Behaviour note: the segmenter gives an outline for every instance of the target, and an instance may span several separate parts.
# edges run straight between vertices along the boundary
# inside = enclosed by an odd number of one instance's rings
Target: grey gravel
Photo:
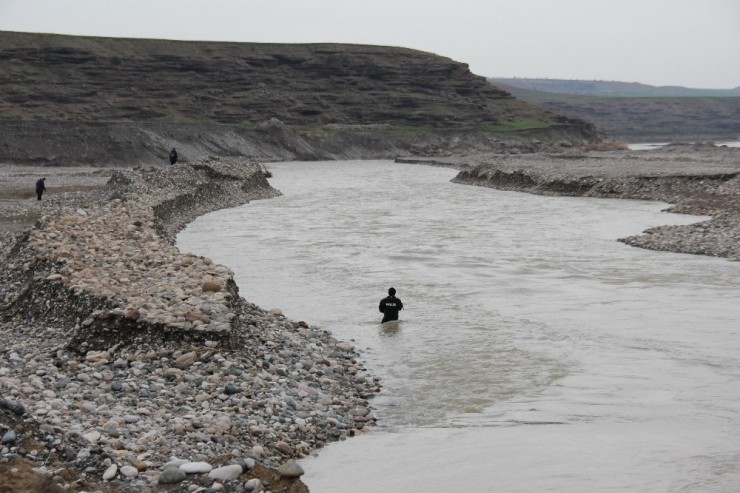
[[[36,224],[3,256],[0,274],[6,297],[0,307],[0,423],[25,413],[24,430],[42,446],[34,456],[40,463],[56,455],[70,468],[98,478],[116,473],[111,481],[129,482],[132,490],[143,490],[146,484],[182,480],[170,469],[154,472],[175,458],[216,465],[216,458],[232,457],[231,463],[243,470],[254,466],[254,458],[270,468],[307,455],[327,444],[371,429],[375,422],[354,419],[368,414],[367,396],[379,391],[376,380],[367,375],[353,344],[337,341],[330,332],[303,322],[290,321],[277,311],[267,311],[241,298],[230,270],[206,258],[180,252],[173,244],[175,233],[195,217],[208,211],[278,194],[265,180],[260,168],[244,161],[214,159],[175,169],[147,168],[115,171],[105,189],[48,208]],[[24,443],[0,449],[0,461],[13,459]]]

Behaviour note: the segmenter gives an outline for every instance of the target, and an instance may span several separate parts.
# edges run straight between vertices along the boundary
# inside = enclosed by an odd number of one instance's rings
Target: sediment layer
[[[281,44],[128,39],[28,33],[0,32],[0,58],[4,69],[0,76],[0,109],[7,120],[95,122],[125,121],[143,123],[184,122],[253,125],[275,118],[290,126],[317,126],[331,124],[382,124],[447,128],[455,126],[532,122],[569,127],[575,137],[594,136],[594,129],[585,122],[551,113],[516,99],[471,72],[466,64],[422,51],[395,47],[345,44]]]
[[[190,462],[204,461],[214,466],[232,463],[243,465],[237,480],[281,478],[275,470],[252,476],[256,461],[272,467],[304,456],[324,444],[356,433],[375,423],[366,399],[379,389],[376,380],[365,374],[352,345],[334,340],[329,332],[261,309],[240,297],[231,270],[202,257],[180,252],[173,244],[175,234],[193,218],[210,211],[280,194],[268,184],[260,167],[243,161],[210,159],[188,166],[115,170],[105,189],[49,206],[37,224],[20,238],[2,263],[0,381],[0,430],[14,435],[0,446],[3,459],[26,457],[66,472],[68,476],[99,485],[105,473],[127,491],[156,486],[161,479],[162,467],[174,457]],[[206,475],[195,475],[180,486],[213,483]]]
[[[604,134],[585,121],[548,111],[517,99],[469,71],[468,65],[434,54],[397,47],[338,44],[280,44],[124,39],[7,32],[0,32],[0,163],[66,166],[73,164],[125,166],[165,162],[170,148],[177,147],[183,161],[193,162],[213,154],[224,156],[247,155],[263,160],[367,159],[392,158],[400,155],[457,153],[467,148],[493,149],[502,141],[540,140],[542,146],[598,144],[604,141]]]

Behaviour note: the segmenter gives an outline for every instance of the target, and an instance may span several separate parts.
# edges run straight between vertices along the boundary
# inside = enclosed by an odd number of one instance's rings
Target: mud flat
[[[688,145],[674,144],[661,149],[649,151],[612,151],[606,152],[514,155],[488,154],[449,158],[402,158],[398,162],[412,162],[454,167],[462,171],[452,180],[457,183],[547,195],[599,197],[664,201],[673,204],[666,212],[711,216],[710,220],[684,226],[663,226],[649,229],[638,235],[620,239],[624,243],[647,249],[722,257],[732,260],[740,259],[740,149],[703,144]]]
[[[367,430],[376,422],[367,400],[379,390],[377,381],[366,374],[352,345],[335,340],[330,333],[301,321],[289,321],[277,310],[266,311],[241,298],[230,270],[205,258],[181,252],[173,245],[175,234],[186,224],[206,212],[280,194],[268,185],[261,167],[241,160],[209,158],[186,166],[122,169],[76,169],[64,192],[52,193],[65,173],[47,176],[48,193],[40,203],[34,198],[6,201],[2,210],[36,223],[23,233],[6,231],[0,275],[0,472],[9,491],[191,491],[201,487],[223,488],[227,491],[308,491],[299,478],[303,471],[292,460],[308,455],[323,445]],[[3,175],[20,189],[35,182],[37,169],[16,169]]]

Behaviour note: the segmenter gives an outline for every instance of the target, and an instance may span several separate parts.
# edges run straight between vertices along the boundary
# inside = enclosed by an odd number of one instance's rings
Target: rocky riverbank
[[[204,487],[229,491],[307,491],[298,478],[301,470],[293,461],[329,443],[365,430],[375,422],[367,400],[379,386],[364,370],[352,345],[334,340],[329,332],[305,323],[287,320],[276,310],[268,312],[241,298],[229,268],[213,264],[209,259],[179,252],[173,245],[175,233],[192,219],[206,212],[280,194],[269,186],[260,167],[243,161],[208,159],[186,166],[106,170],[102,174],[111,177],[105,186],[92,191],[75,191],[26,201],[24,207],[40,209],[38,223],[4,251],[0,273],[0,338],[0,474],[12,485],[29,484],[24,475],[39,476],[43,491],[194,491]],[[10,491],[34,491],[28,488],[10,486]]]
[[[584,153],[577,151],[555,154],[532,154],[528,155],[486,154],[462,157],[426,159],[403,159],[403,162],[422,162],[462,169],[453,182],[547,195],[599,197],[664,201],[673,205],[666,211],[706,216],[712,219],[685,226],[664,226],[648,229],[641,234],[619,240],[634,246],[655,250],[723,257],[733,260],[740,259],[740,149],[707,144],[689,145],[677,144],[650,151],[617,151]]]

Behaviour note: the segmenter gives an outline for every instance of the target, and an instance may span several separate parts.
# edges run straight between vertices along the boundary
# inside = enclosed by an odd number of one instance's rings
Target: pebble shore
[[[241,298],[230,270],[205,258],[181,252],[173,245],[175,234],[195,217],[210,211],[280,194],[269,186],[260,167],[243,161],[210,159],[184,166],[114,170],[104,189],[45,204],[42,218],[5,251],[0,274],[0,439],[0,465],[23,459],[37,464],[34,469],[68,491],[303,491],[300,466],[294,462],[326,444],[370,429],[376,421],[367,400],[379,391],[378,381],[365,371],[352,344],[338,341],[327,331],[300,321],[287,320],[278,310],[267,311]]]

